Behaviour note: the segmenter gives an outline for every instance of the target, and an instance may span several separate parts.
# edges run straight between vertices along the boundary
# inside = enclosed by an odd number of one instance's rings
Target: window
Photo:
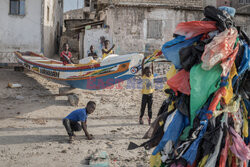
[[[249,4],[250,4],[250,0],[246,0],[246,3]]]
[[[244,3],[244,0],[239,0],[240,5],[241,4]]]
[[[49,11],[50,13],[49,9],[50,10],[48,6],[47,7],[47,21],[49,21],[49,13],[50,15]]]
[[[151,38],[158,39],[162,38],[162,21],[160,20],[148,20],[147,23],[147,38]]]
[[[25,15],[25,0],[10,0],[10,7],[9,14],[12,15]]]

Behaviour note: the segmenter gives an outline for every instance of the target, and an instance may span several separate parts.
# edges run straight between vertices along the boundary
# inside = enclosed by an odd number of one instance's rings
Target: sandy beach
[[[0,166],[7,167],[9,166],[14,167],[27,166],[34,167],[40,166],[53,167],[53,166],[78,167],[85,166],[85,159],[97,150],[107,152],[110,158],[110,165],[113,167],[117,166],[132,167],[149,166],[149,160],[152,150],[147,151],[143,148],[139,148],[135,150],[129,151],[127,149],[129,142],[132,141],[139,144],[145,141],[142,137],[149,127],[147,123],[147,108],[144,117],[145,125],[139,125],[138,120],[141,102],[141,90],[137,89],[127,89],[123,84],[118,87],[116,86],[112,89],[108,89],[95,91],[85,90],[78,90],[77,93],[80,97],[80,103],[78,107],[74,107],[69,104],[66,96],[58,96],[58,89],[64,85],[57,84],[38,75],[27,71],[23,72],[17,72],[12,69],[0,69],[0,162]],[[90,100],[96,101],[97,105],[95,112],[88,117],[88,131],[94,135],[94,140],[86,140],[83,131],[76,133],[77,137],[73,144],[69,144],[67,134],[62,124],[62,119],[75,109],[83,107]],[[154,119],[165,97],[163,91],[158,90],[154,92],[153,113],[153,119]],[[7,88],[8,83],[19,83],[24,87],[18,88]]]

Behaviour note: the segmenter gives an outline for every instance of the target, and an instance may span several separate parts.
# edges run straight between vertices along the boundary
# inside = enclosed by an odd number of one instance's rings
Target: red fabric
[[[183,22],[178,24],[174,33],[180,35],[185,36],[187,40],[188,39],[192,38],[201,34],[206,33],[217,30],[216,23],[215,21],[191,21],[189,22]]]
[[[171,89],[175,91],[175,92],[177,96],[177,91],[178,91],[185,94],[190,95],[190,90],[191,90],[189,81],[190,79],[190,73],[186,71],[184,69],[180,71],[175,75],[167,81],[167,83]]]
[[[63,52],[61,52],[60,56],[61,60],[61,62],[62,60],[64,65],[69,64],[68,60],[64,57],[67,57],[69,60],[72,56],[71,52],[67,51],[69,52],[67,54],[64,50]]]
[[[221,88],[217,90],[212,101],[209,106],[209,109],[207,110],[211,111],[215,111],[216,107],[221,99],[223,95],[224,97],[226,94],[226,88],[225,87],[221,87]]]
[[[233,156],[232,158],[232,162],[231,167],[237,167],[236,160],[236,156]]]
[[[223,68],[222,76],[227,76],[227,75],[231,69],[234,62],[236,58],[236,56],[238,52],[239,48],[239,43],[236,48],[235,48],[233,52],[228,58],[223,60],[221,64],[222,70]]]
[[[220,160],[219,163],[219,167],[225,167],[226,165],[227,158],[228,154],[229,146],[229,141],[230,139],[229,134],[228,132],[225,140],[225,145],[221,152]]]

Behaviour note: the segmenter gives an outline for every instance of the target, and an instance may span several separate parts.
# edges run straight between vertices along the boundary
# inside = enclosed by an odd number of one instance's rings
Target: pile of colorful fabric
[[[207,6],[204,10],[205,18],[201,21],[197,21],[185,22],[178,24],[174,33],[175,38],[163,45],[162,51],[167,60],[171,61],[175,65],[171,67],[165,92],[168,94],[168,98],[164,101],[156,119],[151,126],[143,138],[150,138],[150,140],[142,144],[146,149],[155,148],[150,159],[150,166],[155,167],[165,166],[176,167],[188,166],[211,167],[219,166],[221,167],[228,166],[233,167],[240,166],[249,167],[250,153],[250,139],[249,135],[250,131],[250,103],[249,99],[250,83],[249,81],[250,77],[249,71],[250,63],[250,41],[245,32],[235,25],[233,18],[235,13],[235,9],[228,7],[224,7],[216,8],[212,6]]]

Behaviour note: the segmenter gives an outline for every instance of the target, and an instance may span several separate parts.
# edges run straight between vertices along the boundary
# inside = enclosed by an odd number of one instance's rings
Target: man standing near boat
[[[64,65],[68,64],[72,64],[71,58],[72,56],[71,52],[69,50],[69,44],[67,43],[66,42],[63,46],[63,50],[60,55],[60,59],[63,63]]]
[[[109,42],[110,44],[109,40],[105,40],[104,43],[104,48],[102,50],[102,59],[103,59],[109,55],[110,54],[114,54],[113,48],[115,47],[114,43],[113,46],[109,49],[108,50],[109,46]]]

